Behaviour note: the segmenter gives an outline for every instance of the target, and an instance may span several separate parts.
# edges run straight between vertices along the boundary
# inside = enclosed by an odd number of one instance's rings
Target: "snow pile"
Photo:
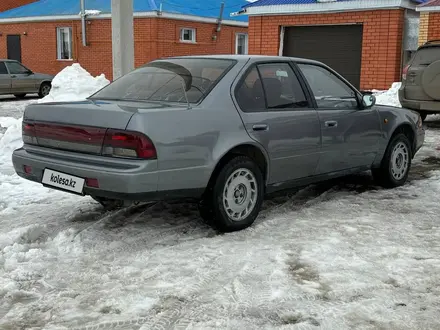
[[[401,82],[395,82],[388,91],[382,92],[376,91],[372,91],[375,93],[376,99],[376,104],[392,106],[398,107],[402,107],[401,106],[398,95],[398,90],[399,90],[401,86]]]
[[[4,163],[11,164],[11,155],[14,150],[22,146],[22,142],[22,119],[7,118],[6,122],[2,121],[6,118],[0,118],[0,126],[7,127],[7,129],[3,136],[0,137],[0,165]]]
[[[110,83],[106,78],[104,74],[94,77],[77,63],[75,63],[64,69],[56,75],[52,82],[52,88],[50,94],[44,98],[38,101],[40,103],[55,102],[74,101],[83,100],[104,87]]]

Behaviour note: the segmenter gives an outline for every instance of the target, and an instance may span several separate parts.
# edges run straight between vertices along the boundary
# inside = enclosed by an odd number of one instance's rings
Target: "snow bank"
[[[37,102],[41,103],[53,102],[74,101],[82,100],[93,94],[110,83],[106,78],[104,74],[94,77],[77,63],[76,63],[62,70],[54,79],[52,83],[52,88],[50,94]]]
[[[402,107],[401,106],[398,95],[398,90],[399,90],[401,86],[401,82],[395,82],[388,91],[382,92],[376,90],[372,91],[375,93],[376,99],[376,103],[382,105],[386,105],[398,107]]]

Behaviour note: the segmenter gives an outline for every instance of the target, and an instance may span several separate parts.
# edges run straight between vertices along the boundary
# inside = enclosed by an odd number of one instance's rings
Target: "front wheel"
[[[406,135],[400,133],[393,137],[388,146],[386,151],[380,168],[372,170],[373,176],[379,184],[387,188],[392,188],[401,186],[405,184],[407,180],[411,166],[412,155],[410,142]]]
[[[259,213],[262,205],[264,194],[264,182],[262,173],[259,167],[250,159],[244,156],[235,157],[225,165],[218,175],[212,189],[202,205],[200,209],[201,215],[206,221],[209,216],[209,222],[220,231],[225,232],[230,232],[242,230],[252,225]]]

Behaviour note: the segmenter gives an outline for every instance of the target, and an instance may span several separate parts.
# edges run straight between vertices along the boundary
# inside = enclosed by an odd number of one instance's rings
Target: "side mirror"
[[[364,108],[369,108],[373,107],[376,103],[376,97],[374,95],[370,94],[364,94],[362,100],[362,101]]]

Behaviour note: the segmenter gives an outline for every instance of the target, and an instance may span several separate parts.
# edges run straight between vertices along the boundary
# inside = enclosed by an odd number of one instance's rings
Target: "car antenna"
[[[184,81],[182,78],[182,87],[184,92],[185,98],[187,102],[188,108],[186,109],[191,109],[191,107],[188,97],[185,86]]]

